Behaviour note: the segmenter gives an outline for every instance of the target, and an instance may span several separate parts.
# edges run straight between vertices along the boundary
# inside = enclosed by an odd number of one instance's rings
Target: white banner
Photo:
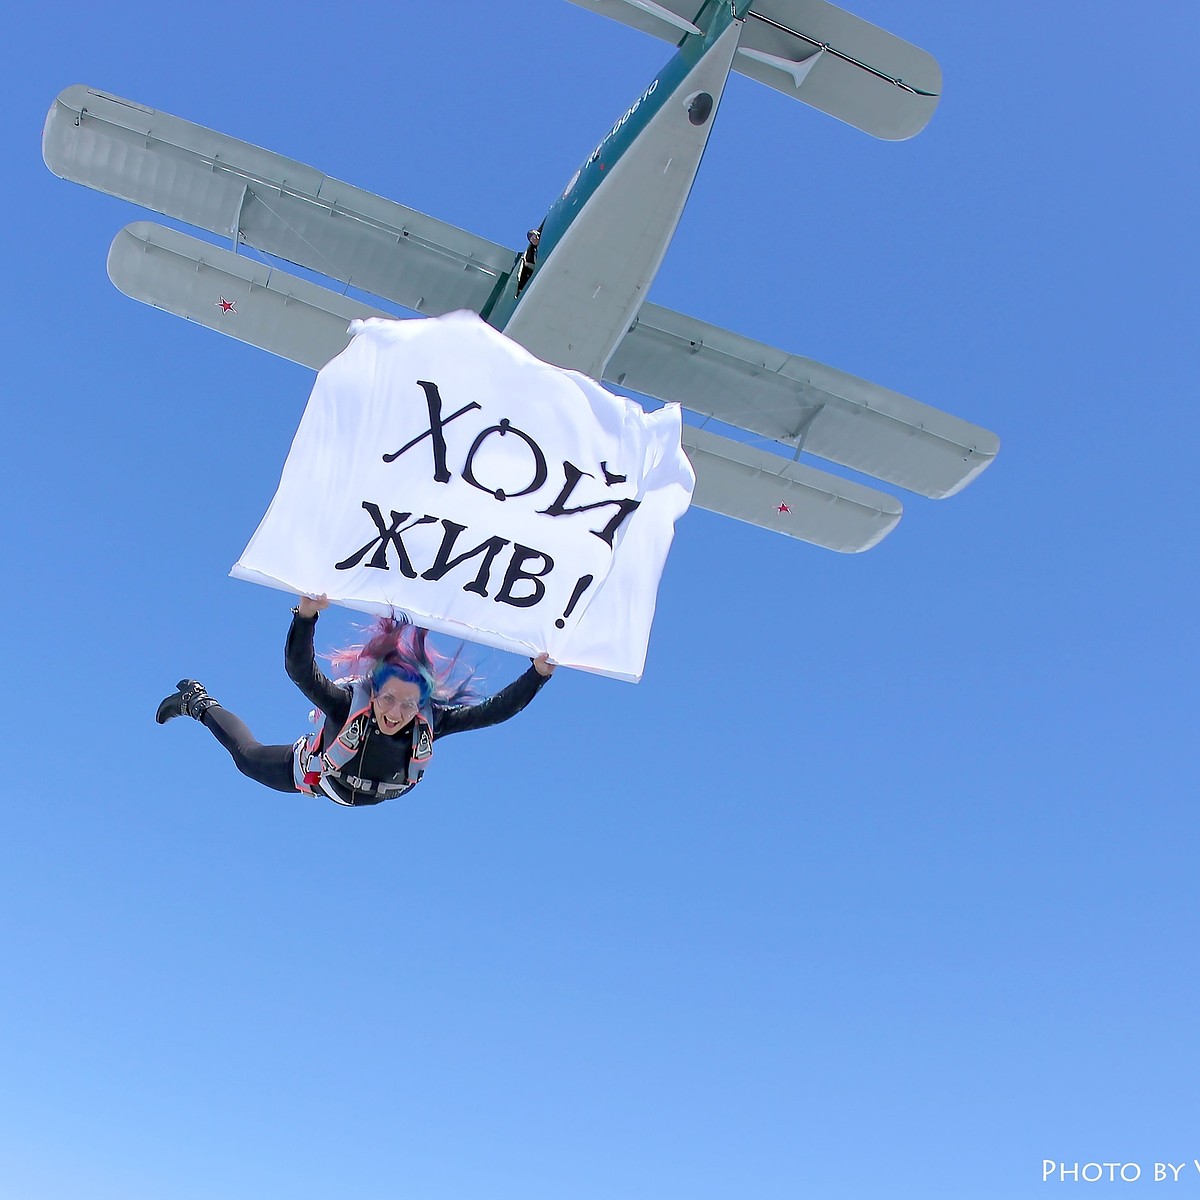
[[[695,477],[680,444],[681,416],[676,404],[651,413],[580,374],[548,366],[469,312],[430,319],[355,321],[350,346],[319,373],[269,509],[231,575],[299,594],[325,595],[338,604],[373,613],[399,609],[427,628],[523,654],[549,653],[553,661],[636,682],[642,673],[659,580],[677,520],[688,507]]]

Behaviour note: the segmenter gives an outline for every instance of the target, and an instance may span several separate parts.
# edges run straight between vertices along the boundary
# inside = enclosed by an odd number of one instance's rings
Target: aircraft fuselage
[[[700,16],[709,22],[703,34],[687,34],[675,56],[626,110],[575,173],[540,225],[536,252],[520,256],[482,314],[492,324],[544,360],[600,379],[608,360],[634,320],[675,231],[701,161],[736,50],[748,0],[714,0]]]

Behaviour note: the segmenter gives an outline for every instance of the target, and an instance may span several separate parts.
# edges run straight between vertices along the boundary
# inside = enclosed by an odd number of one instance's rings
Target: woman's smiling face
[[[418,711],[420,702],[420,690],[418,685],[396,678],[389,678],[375,694],[372,700],[372,710],[378,726],[383,733],[390,736],[396,734],[410,723]]]

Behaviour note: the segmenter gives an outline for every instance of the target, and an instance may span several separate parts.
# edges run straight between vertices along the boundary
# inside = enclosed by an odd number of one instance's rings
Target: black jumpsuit
[[[257,741],[242,720],[220,705],[209,708],[200,719],[228,751],[242,774],[279,792],[299,792],[294,779],[294,746],[264,745]],[[317,666],[314,653],[315,616],[307,619],[295,611],[285,647],[285,664],[288,675],[310,701],[326,715],[323,745],[330,745],[350,716],[351,687],[330,681]],[[434,742],[451,734],[498,724],[520,712],[547,681],[532,665],[523,675],[489,699],[474,705],[432,705]],[[368,719],[368,732],[354,757],[341,768],[339,775],[398,785],[405,783],[412,747],[411,723],[392,735],[383,734],[371,713]],[[329,782],[344,803],[355,806],[380,803],[381,797],[349,788],[336,779]]]

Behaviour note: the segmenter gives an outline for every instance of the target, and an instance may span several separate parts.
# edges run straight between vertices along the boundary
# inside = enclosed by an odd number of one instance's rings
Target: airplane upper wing
[[[646,303],[610,361],[605,379],[773,439],[793,457],[742,444],[708,429],[685,426],[684,442],[699,474],[695,504],[841,552],[858,552],[876,544],[898,522],[902,508],[895,498],[797,461],[802,450],[931,496],[951,495],[987,466],[999,447],[994,435],[923,404],[799,356],[791,355],[660,307]],[[48,166],[57,174],[237,240],[430,316],[457,309],[481,310],[516,253],[272,153],[92,89],[73,86],[58,96],[47,118],[42,149]],[[109,254],[109,277],[128,295],[318,370],[345,346],[350,319],[387,314],[369,303],[303,280],[234,251],[149,222],[138,222],[119,232]]]
[[[500,277],[510,270],[516,252],[376,195],[331,178],[303,164],[186,121],[82,85],[65,89],[50,108],[43,134],[43,157],[53,173],[253,247],[426,315],[483,307]]]
[[[942,87],[942,75],[937,61],[927,52],[823,0],[754,0],[743,26],[734,70],[884,140],[904,140],[924,129],[936,108]],[[571,0],[576,4],[677,45],[695,18],[699,0]]]
[[[647,302],[605,368],[605,380],[663,400],[677,401],[692,410],[927,496],[940,499],[955,494],[990,464],[1000,446],[995,434],[903,395],[804,357],[788,353]]]

